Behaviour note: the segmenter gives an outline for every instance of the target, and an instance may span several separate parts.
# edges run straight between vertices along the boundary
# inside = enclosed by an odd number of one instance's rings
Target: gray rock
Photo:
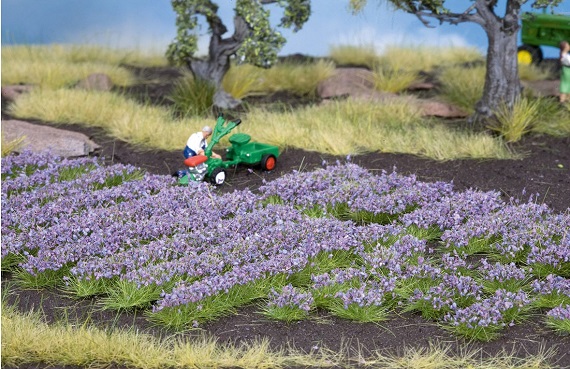
[[[427,91],[431,90],[435,88],[435,84],[430,82],[415,82],[408,86],[407,90],[410,91]]]
[[[323,81],[318,85],[317,90],[318,96],[324,99],[337,97],[361,95],[365,93],[369,93],[374,90],[374,79],[373,74],[371,71],[361,68],[338,68],[331,77]]]
[[[421,115],[426,116],[433,116],[447,118],[460,118],[465,117],[469,114],[454,106],[440,101],[428,99],[421,99],[411,96],[403,96],[387,92],[381,92],[374,89],[373,77],[373,73],[367,69],[359,68],[339,68],[332,77],[320,83],[317,89],[318,95],[323,99],[323,103],[327,103],[329,99],[344,97],[357,100],[374,102],[379,104],[396,101],[411,105],[416,106]],[[425,84],[427,85],[415,85],[415,88],[426,89],[434,86]]]
[[[560,96],[560,80],[539,80],[537,81],[521,81],[521,83],[525,89],[530,90],[534,96],[542,97],[549,96]]]
[[[21,94],[30,92],[33,87],[34,86],[28,85],[7,85],[9,86],[5,86],[1,87],[1,95],[3,99],[5,99],[9,102],[14,102]]]
[[[106,91],[110,91],[113,87],[113,83],[110,77],[103,73],[95,73],[91,74],[84,79],[78,82],[76,86],[78,88],[87,90]]]
[[[81,133],[54,128],[46,126],[36,125],[26,122],[18,120],[2,120],[1,130],[4,140],[9,142],[14,141],[23,137],[22,143],[16,150],[16,152],[21,152],[27,149],[34,152],[38,152],[49,151],[57,156],[68,157],[75,157],[86,156],[101,147]]]
[[[466,112],[453,105],[443,102],[435,100],[427,99],[417,99],[416,103],[420,105],[421,113],[424,116],[432,116],[446,118],[464,118],[468,116]]]

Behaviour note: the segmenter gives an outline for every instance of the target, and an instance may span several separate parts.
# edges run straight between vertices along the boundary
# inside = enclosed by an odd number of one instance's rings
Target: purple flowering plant
[[[287,284],[278,291],[274,289],[271,289],[266,305],[262,308],[262,313],[266,316],[272,319],[285,321],[289,323],[293,321],[302,320],[308,317],[310,309],[313,309],[314,301],[313,297],[311,293],[295,287],[291,284]]]
[[[448,324],[445,328],[463,336],[483,341],[489,341],[496,337],[499,330],[505,327],[513,325],[526,319],[531,309],[531,300],[525,291],[520,291],[515,293],[507,291],[503,289],[498,289],[492,295],[464,308],[453,306],[450,312],[444,316],[443,321]]]
[[[413,295],[408,298],[408,303],[403,311],[419,311],[425,319],[438,320],[453,310],[470,306],[482,299],[482,295],[483,286],[472,277],[453,274],[443,274],[440,283],[430,287],[426,290],[421,288],[416,288]]]
[[[540,308],[552,308],[561,305],[570,305],[570,279],[553,274],[549,274],[546,278],[533,280],[531,284],[532,291],[535,295],[535,300],[534,305]]]
[[[498,262],[493,264],[487,262],[487,259],[482,258],[480,267],[478,268],[480,280],[481,280],[484,287],[488,292],[492,292],[501,288],[512,292],[516,292],[524,288],[529,284],[530,280],[528,276],[528,268],[518,266],[513,262],[502,264]]]
[[[395,284],[393,279],[387,280],[383,282],[363,282],[359,288],[351,287],[344,291],[337,292],[334,299],[329,306],[330,310],[332,314],[342,318],[360,322],[377,322],[387,320],[390,308],[385,303],[385,295],[390,293],[394,290]]]
[[[192,328],[254,302],[266,309],[288,309],[306,318],[316,306],[339,316],[356,321],[378,321],[387,318],[389,310],[411,311],[438,322],[462,336],[486,340],[544,307],[554,310],[552,318],[566,323],[568,317],[555,308],[567,309],[570,298],[570,213],[555,214],[544,204],[511,202],[505,203],[497,192],[454,191],[452,183],[424,183],[414,177],[384,172],[374,174],[352,163],[337,163],[312,172],[294,172],[264,184],[257,194],[247,190],[218,195],[207,183],[194,183],[180,188],[171,177],[146,174],[136,167],[118,165],[106,166],[92,158],[68,159],[32,153],[2,158],[2,268],[13,272],[21,284],[35,287],[63,287],[76,297],[95,296],[104,307],[114,309],[144,308],[149,320],[178,329]]]
[[[311,275],[311,279],[312,283],[310,287],[315,306],[322,308],[329,309],[337,300],[338,293],[345,291],[352,288],[356,288],[360,287],[367,276],[366,270],[350,267],[347,268],[337,268],[321,274],[315,274]]]
[[[566,335],[570,334],[570,304],[562,305],[562,304],[547,312],[546,317],[546,325],[550,327],[560,334],[562,335]]]
[[[178,331],[199,328],[200,324],[218,319],[229,314],[235,313],[237,308],[244,305],[250,304],[255,301],[265,297],[269,294],[273,286],[282,286],[285,280],[282,276],[275,276],[243,284],[236,284],[225,292],[215,295],[205,297],[198,301],[164,308],[158,310],[154,309],[146,312],[147,318],[156,324]]]

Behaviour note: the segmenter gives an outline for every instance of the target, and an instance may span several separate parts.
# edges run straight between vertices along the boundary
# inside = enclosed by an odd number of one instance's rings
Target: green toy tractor
[[[263,171],[271,171],[276,167],[279,150],[277,146],[255,142],[250,142],[251,137],[243,133],[237,133],[229,137],[230,146],[226,150],[226,160],[211,157],[213,148],[220,140],[241,123],[240,119],[233,121],[227,120],[220,114],[213,130],[210,143],[205,150],[205,155],[198,155],[187,158],[184,162],[187,170],[179,172],[179,184],[186,185],[191,181],[197,181],[208,180],[215,185],[221,185],[225,182],[226,176],[226,169],[239,164],[243,164],[252,166],[259,165]]]
[[[570,16],[561,14],[533,13],[527,12],[522,15],[522,19],[521,38],[522,44],[518,49],[517,57],[520,64],[537,64],[541,62],[544,57],[540,46],[550,46],[558,48],[561,41],[566,40],[570,42]]]

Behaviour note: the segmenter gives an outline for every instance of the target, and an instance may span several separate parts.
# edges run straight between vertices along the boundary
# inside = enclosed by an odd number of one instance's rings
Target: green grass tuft
[[[276,320],[283,321],[287,323],[304,320],[309,317],[309,312],[299,308],[295,306],[285,306],[281,307],[275,306],[263,306],[261,313],[265,316],[271,319]]]
[[[418,72],[399,69],[390,69],[379,67],[374,69],[374,85],[377,90],[386,92],[397,93],[406,90],[412,83],[420,80]]]
[[[108,291],[109,287],[110,281],[106,279],[80,279],[74,276],[72,276],[66,280],[65,285],[62,289],[69,297],[80,299],[103,295]]]
[[[142,309],[150,307],[152,303],[158,300],[162,291],[169,289],[168,286],[146,285],[139,286],[136,283],[123,280],[116,280],[108,285],[103,285],[106,295],[100,302],[104,309],[115,310],[129,310],[138,308]]]
[[[187,75],[177,82],[168,99],[173,102],[175,111],[184,117],[191,116],[200,116],[205,117],[210,114],[213,104],[213,100],[215,92],[215,87],[207,81],[195,78],[190,75]]]
[[[439,75],[439,80],[442,86],[441,88],[442,98],[470,114],[474,112],[476,103],[481,99],[483,92],[486,68],[483,66],[466,68],[459,66],[455,66],[443,69]]]
[[[539,116],[539,100],[526,98],[521,98],[514,102],[513,106],[510,106],[505,103],[500,103],[498,108],[495,113],[495,122],[489,125],[488,128],[499,133],[507,142],[518,142],[524,135],[532,130],[532,127]]]
[[[375,50],[373,45],[363,45],[359,46],[343,45],[338,45],[330,47],[329,54],[330,58],[338,65],[343,65],[364,66],[370,69],[374,69],[380,62],[379,57]]]
[[[14,272],[14,276],[16,283],[20,288],[38,290],[47,288],[62,287],[64,284],[64,279],[69,276],[69,267],[64,267],[57,270],[47,270],[34,274],[28,272],[20,269]]]
[[[387,320],[389,315],[389,311],[387,307],[375,305],[361,306],[355,303],[351,303],[346,308],[341,300],[335,298],[328,306],[332,314],[338,317],[361,323],[375,323]]]
[[[561,335],[566,336],[570,334],[570,320],[566,319],[559,319],[549,316],[547,316],[546,321],[547,322],[545,322],[548,327],[552,329],[556,332]]]

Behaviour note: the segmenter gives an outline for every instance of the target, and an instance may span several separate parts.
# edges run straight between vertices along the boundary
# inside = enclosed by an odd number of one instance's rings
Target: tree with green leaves
[[[229,31],[218,14],[219,6],[210,0],[171,0],[172,6],[176,14],[177,35],[173,42],[168,46],[167,57],[171,62],[188,66],[194,77],[211,83],[215,86],[214,105],[223,108],[233,108],[241,103],[223,90],[222,84],[223,78],[229,69],[231,58],[236,57],[239,62],[245,62],[265,68],[269,67],[276,61],[278,53],[286,42],[285,38],[270,24],[269,18],[270,13],[266,6],[270,4],[276,4],[283,8],[283,15],[278,27],[291,28],[295,31],[300,30],[309,17],[311,12],[310,0],[236,0],[231,2],[235,4],[234,13],[234,30],[233,35],[223,36]],[[199,20],[203,18],[208,25],[210,37],[208,52],[206,58],[200,58],[195,55],[197,51]]]
[[[453,0],[387,0],[398,9],[417,16],[424,25],[431,27],[430,19],[445,23],[456,25],[461,23],[470,22],[480,25],[485,32],[488,40],[488,46],[486,59],[487,67],[483,96],[476,106],[476,111],[473,122],[491,116],[501,103],[511,108],[519,97],[521,92],[521,87],[518,72],[517,47],[517,37],[521,22],[521,7],[530,0],[470,0],[470,4],[460,11],[452,11],[450,7],[458,8]],[[554,7],[560,4],[562,0],[531,0],[534,8]],[[368,0],[349,0],[354,11],[361,11],[366,4]]]

